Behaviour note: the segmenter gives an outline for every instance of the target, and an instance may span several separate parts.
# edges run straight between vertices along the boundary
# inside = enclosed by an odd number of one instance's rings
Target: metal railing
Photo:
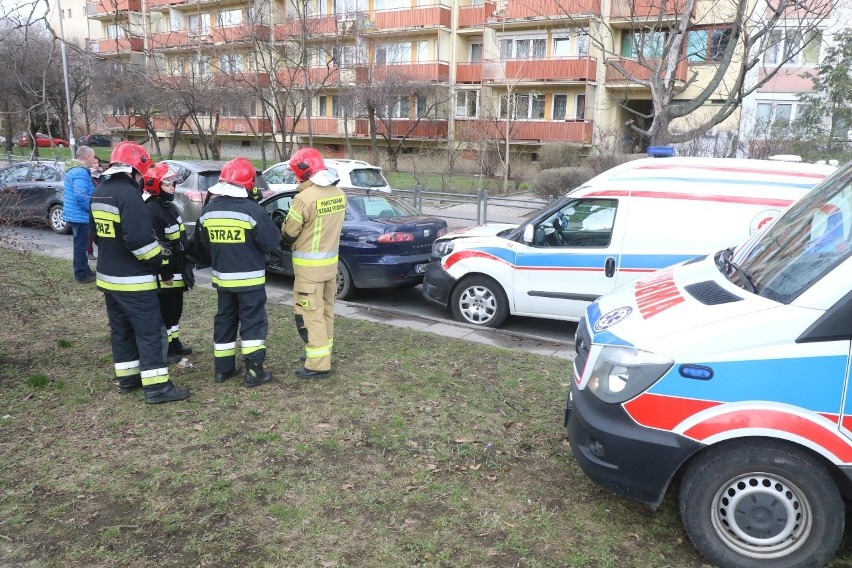
[[[393,193],[409,201],[417,210],[422,211],[424,206],[443,209],[441,216],[448,219],[466,220],[475,221],[477,225],[489,223],[489,209],[512,209],[511,217],[516,220],[540,209],[552,202],[552,199],[506,197],[490,195],[487,190],[479,189],[473,194],[464,194],[430,191],[424,191],[421,185],[417,185],[413,190],[394,189]],[[500,215],[496,214],[492,221],[500,221]]]

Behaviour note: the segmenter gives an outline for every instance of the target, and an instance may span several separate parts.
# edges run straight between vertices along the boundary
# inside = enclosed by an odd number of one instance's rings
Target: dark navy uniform
[[[280,242],[279,230],[265,210],[249,198],[219,195],[205,207],[196,227],[201,252],[209,252],[212,269],[212,283],[218,292],[218,309],[214,322],[214,346],[215,370],[218,376],[230,375],[236,368],[236,339],[239,326],[241,353],[248,363],[262,365],[265,360],[268,323],[265,307],[265,255],[274,250]]]

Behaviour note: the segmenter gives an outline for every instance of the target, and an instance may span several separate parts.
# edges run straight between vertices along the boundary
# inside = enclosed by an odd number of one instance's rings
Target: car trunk
[[[438,218],[426,216],[402,216],[400,217],[371,217],[371,220],[385,226],[384,236],[379,239],[386,239],[383,246],[399,254],[406,255],[413,255],[430,254],[432,245],[441,232],[445,231],[447,226],[446,221]],[[413,235],[413,240],[402,240],[408,238],[401,235]]]

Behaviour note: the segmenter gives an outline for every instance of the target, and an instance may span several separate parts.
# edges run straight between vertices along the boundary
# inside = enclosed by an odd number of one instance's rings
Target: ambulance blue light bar
[[[674,148],[670,146],[649,146],[647,150],[648,156],[657,158],[662,157],[670,157],[674,156]]]
[[[705,366],[695,365],[681,365],[679,369],[680,376],[687,378],[702,380],[710,380],[713,376],[713,372],[711,368]]]

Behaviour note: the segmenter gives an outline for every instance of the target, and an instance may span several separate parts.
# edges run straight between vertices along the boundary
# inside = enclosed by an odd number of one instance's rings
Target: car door
[[[22,191],[22,207],[27,218],[39,221],[48,220],[49,204],[53,202],[58,187],[62,186],[63,175],[59,170],[57,166],[51,163],[35,163],[31,169],[30,178]]]
[[[615,286],[615,271],[620,261],[622,232],[616,221],[619,205],[618,199],[579,199],[570,199],[562,206],[532,223],[532,241],[518,244],[514,274],[513,298],[516,314],[572,319],[579,319],[590,302]]]
[[[289,211],[292,201],[295,196],[295,191],[276,195],[276,196],[263,204],[264,208],[279,227],[283,226],[284,221]],[[292,252],[290,248],[279,245],[269,256],[267,263],[269,269],[273,271],[293,275],[292,256]]]
[[[23,193],[29,177],[30,163],[24,163],[14,164],[0,170],[0,217],[6,220],[14,221],[18,221],[22,220],[22,205]]]

